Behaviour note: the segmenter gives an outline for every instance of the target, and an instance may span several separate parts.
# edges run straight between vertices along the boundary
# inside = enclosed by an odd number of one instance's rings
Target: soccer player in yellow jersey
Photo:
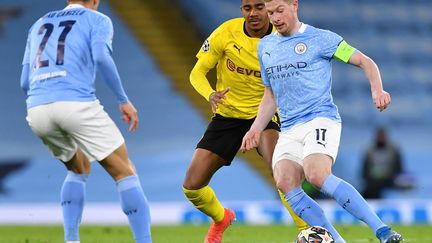
[[[186,197],[196,208],[212,218],[213,222],[205,238],[205,242],[221,242],[224,230],[230,225],[235,218],[235,213],[229,209],[224,209],[212,189],[208,185],[215,172],[225,165],[229,166],[241,146],[242,138],[249,129],[257,115],[259,105],[264,92],[257,54],[257,44],[262,37],[273,32],[274,28],[270,23],[263,0],[242,0],[240,6],[243,17],[229,20],[218,27],[206,40],[197,55],[198,60],[190,74],[190,82],[199,93],[210,102],[214,115],[202,139],[198,144],[187,171],[183,186],[183,190]],[[258,151],[271,169],[273,151],[278,138],[279,126],[277,114],[269,123],[261,136]],[[205,74],[216,66],[217,73],[216,92],[211,86]],[[283,201],[299,229],[307,228],[307,224],[294,214],[284,200]]]

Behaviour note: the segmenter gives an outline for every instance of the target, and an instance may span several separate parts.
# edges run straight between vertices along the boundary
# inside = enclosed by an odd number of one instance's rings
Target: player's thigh
[[[68,161],[64,163],[64,164],[67,169],[67,170],[72,171],[78,174],[90,174],[91,168],[90,162],[84,153],[79,149],[77,149],[77,150],[73,157]]]
[[[65,130],[69,131],[70,135],[76,142],[80,148],[90,161],[102,161],[124,144],[124,138],[114,122],[104,110],[98,100],[90,102],[69,102],[64,105],[71,109],[75,109],[75,113],[71,116],[63,121],[62,125]],[[128,161],[127,151],[119,153],[116,157],[118,160]]]
[[[303,165],[305,176],[308,182],[309,182],[316,187],[322,188],[323,184],[325,180],[331,172],[332,163],[333,159],[329,155],[320,153],[315,153],[307,156],[304,160]]]
[[[341,123],[327,118],[318,117],[306,123],[301,126],[302,133],[306,134],[305,135],[304,142],[303,159],[312,154],[323,154],[327,155],[331,157],[333,162],[336,160],[338,150],[340,141],[341,131]]]
[[[341,130],[341,123],[327,118],[315,118],[315,119],[304,124],[303,128],[306,134],[304,144],[304,169],[306,178],[309,182],[318,187],[321,188],[325,179],[331,172],[331,168],[337,156],[339,145]]]
[[[225,165],[229,166],[237,153],[241,145],[244,134],[248,131],[251,124],[252,124],[253,120],[249,120],[230,118],[226,118],[219,115],[216,115],[209,124],[201,140],[198,142],[197,147],[203,149],[210,151],[223,159]]]
[[[128,153],[125,144],[122,145],[116,149],[105,158],[99,161],[103,167],[111,176],[115,181],[117,181],[128,176],[135,175],[136,171],[135,167],[128,157]]]
[[[273,171],[276,184],[277,188],[283,192],[284,194],[290,191],[294,188],[300,185],[304,179],[302,166],[297,162],[290,160],[286,159],[282,159],[276,163]]]
[[[288,131],[282,132],[279,134],[279,138],[275,147],[272,160],[272,164],[273,170],[278,162],[282,160],[288,160],[293,161],[301,165],[303,162],[302,158],[303,150],[303,146],[302,141],[296,136],[297,135],[290,130]]]
[[[194,190],[199,189],[209,184],[210,181],[215,172],[225,165],[225,161],[220,156],[208,150],[200,148],[197,148],[194,153],[190,162],[183,185],[187,189]]]
[[[48,148],[52,155],[56,158],[60,160],[65,162],[71,160],[75,154],[77,150],[77,144],[72,138],[69,134],[67,130],[64,130],[58,122],[58,117],[64,114],[64,110],[59,115],[55,109],[56,103],[49,103],[51,104],[42,105],[34,107],[28,109],[26,119],[33,132],[37,135]]]

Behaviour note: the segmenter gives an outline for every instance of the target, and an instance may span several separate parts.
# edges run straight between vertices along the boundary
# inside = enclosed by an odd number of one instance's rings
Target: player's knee
[[[65,162],[64,163],[64,164],[67,169],[68,170],[72,171],[78,174],[89,174],[91,170],[91,166],[90,163],[85,155],[79,150],[77,152],[69,161]]]
[[[183,188],[189,190],[197,190],[205,186],[198,182],[200,181],[193,178],[187,177],[186,178],[183,184]]]
[[[326,177],[326,175],[323,175],[323,173],[316,170],[312,170],[307,173],[305,173],[306,180],[311,184],[317,188],[321,188],[323,184]]]
[[[291,177],[276,177],[275,180],[276,186],[281,192],[286,193],[290,191],[298,185],[300,184],[300,181],[295,178]]]

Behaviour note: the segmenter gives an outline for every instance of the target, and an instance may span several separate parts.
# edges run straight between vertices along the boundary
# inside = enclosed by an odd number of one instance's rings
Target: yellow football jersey
[[[264,86],[262,83],[259,63],[257,53],[257,45],[260,38],[249,37],[244,31],[244,18],[235,18],[225,22],[216,29],[213,32],[205,41],[197,55],[198,61],[191,73],[190,80],[195,89],[208,100],[210,94],[215,91],[209,86],[206,75],[208,71],[217,65],[217,73],[216,90],[220,91],[226,88],[231,87],[230,91],[225,94],[226,98],[223,105],[219,104],[216,112],[224,117],[244,119],[250,119],[256,117],[259,105],[264,92]],[[275,30],[270,28],[269,33]]]

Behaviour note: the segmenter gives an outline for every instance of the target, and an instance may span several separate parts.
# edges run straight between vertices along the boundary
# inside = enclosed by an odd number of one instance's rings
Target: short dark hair
[[[284,0],[285,2],[290,3],[293,1],[291,0]],[[270,2],[273,0],[264,0],[264,2]]]
[[[88,2],[92,0],[67,0],[68,3],[73,2]]]

